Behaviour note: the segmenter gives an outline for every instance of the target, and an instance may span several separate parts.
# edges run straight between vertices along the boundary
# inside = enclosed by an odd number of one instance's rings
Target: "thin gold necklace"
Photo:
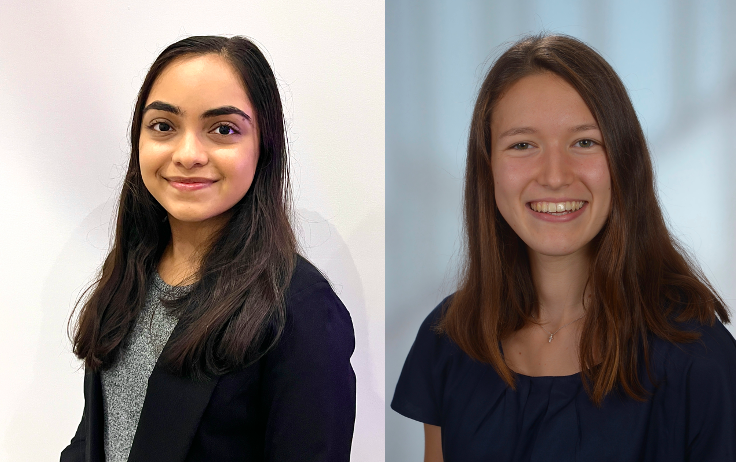
[[[583,313],[580,317],[566,324],[555,331],[554,333],[550,332],[539,323],[537,325],[541,328],[548,334],[549,334],[548,343],[551,343],[555,334],[556,334],[561,330],[566,327],[578,321],[584,317],[586,313]],[[536,317],[532,314],[532,318],[536,321],[537,321]]]

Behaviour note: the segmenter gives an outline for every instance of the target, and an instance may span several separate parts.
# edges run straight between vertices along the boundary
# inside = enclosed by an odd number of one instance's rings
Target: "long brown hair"
[[[139,162],[139,142],[144,106],[155,80],[170,63],[183,57],[216,54],[226,59],[241,78],[246,92],[253,105],[260,139],[259,156],[252,185],[245,195],[232,209],[231,217],[213,238],[201,262],[195,283],[185,296],[164,302],[179,319],[176,332],[164,353],[167,365],[174,371],[191,376],[220,373],[237,368],[258,358],[277,341],[285,322],[284,294],[295,264],[296,242],[290,223],[290,196],[286,137],[281,101],[274,75],[265,57],[251,41],[242,37],[199,36],[186,38],[167,47],[155,60],[143,81],[134,110],[130,133],[131,155],[117,210],[117,221],[113,245],[102,266],[98,280],[91,287],[72,334],[74,352],[90,370],[105,369],[114,362],[144,303],[148,287],[159,260],[171,237],[167,213],[148,191],[142,180]]]
[[[645,138],[633,107],[623,84],[609,64],[595,51],[577,39],[561,35],[539,35],[522,38],[501,55],[488,72],[479,92],[470,126],[464,196],[465,261],[458,291],[446,308],[438,327],[471,357],[491,365],[510,387],[515,388],[515,376],[504,361],[498,342],[532,321],[538,307],[526,246],[506,222],[496,207],[491,162],[491,114],[495,105],[511,86],[525,76],[546,72],[557,74],[576,89],[594,116],[602,132],[611,178],[611,212],[605,225],[593,242],[594,251],[587,283],[592,299],[585,304],[587,314],[581,336],[579,357],[586,389],[592,401],[598,405],[617,386],[634,399],[646,399],[646,391],[637,371],[642,357],[649,373],[649,334],[667,341],[681,343],[697,340],[698,334],[679,327],[675,323],[693,320],[703,324],[713,324],[717,315],[725,323],[730,319],[725,305],[698,267],[668,231],[655,191],[653,170]]]

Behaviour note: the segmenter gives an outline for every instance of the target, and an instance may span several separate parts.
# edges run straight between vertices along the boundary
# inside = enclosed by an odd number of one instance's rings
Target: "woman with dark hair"
[[[151,66],[137,98],[131,128],[131,158],[120,198],[114,241],[97,281],[83,303],[73,334],[74,353],[85,362],[83,418],[71,443],[61,454],[61,461],[349,461],[355,411],[355,377],[349,361],[355,345],[350,315],[319,271],[299,255],[291,226],[287,147],[281,101],[274,75],[261,51],[245,37],[189,37],[166,48]]]
[[[728,309],[696,265],[668,232],[656,195],[653,171],[644,135],[622,82],[603,58],[582,42],[567,36],[540,36],[522,38],[498,58],[482,84],[471,121],[464,195],[466,260],[458,291],[443,301],[425,320],[404,365],[392,403],[393,410],[425,424],[425,461],[637,461],[736,460],[736,342],[722,324],[729,321]]]

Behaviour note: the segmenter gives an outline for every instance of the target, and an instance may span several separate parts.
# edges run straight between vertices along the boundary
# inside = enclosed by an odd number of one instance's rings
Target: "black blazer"
[[[182,462],[191,461],[349,461],[355,414],[355,377],[349,360],[355,346],[351,316],[320,272],[300,256],[286,296],[286,325],[279,343],[256,363],[242,370],[199,382],[173,375],[158,363],[149,379],[143,406],[128,461]],[[103,436],[103,407],[100,373],[87,371],[84,380],[85,407],[80,425],[70,444],[61,454],[61,462],[101,462],[105,460]]]

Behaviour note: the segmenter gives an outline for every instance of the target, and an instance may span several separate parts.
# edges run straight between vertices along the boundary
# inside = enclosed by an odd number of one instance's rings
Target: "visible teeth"
[[[531,209],[538,212],[555,213],[559,213],[570,212],[575,211],[581,208],[585,203],[584,201],[567,201],[565,202],[560,202],[556,203],[550,202],[535,202],[530,204]]]

